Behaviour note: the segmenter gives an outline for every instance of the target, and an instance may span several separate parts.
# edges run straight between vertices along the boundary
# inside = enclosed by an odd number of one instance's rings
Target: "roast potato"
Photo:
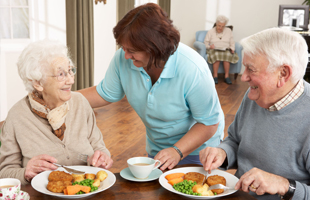
[[[108,175],[107,172],[106,172],[102,170],[101,170],[97,172],[96,177],[96,178],[100,180],[100,182],[101,182],[106,179]]]

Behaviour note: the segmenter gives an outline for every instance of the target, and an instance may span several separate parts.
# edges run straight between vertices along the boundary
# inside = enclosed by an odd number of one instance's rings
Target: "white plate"
[[[154,169],[148,177],[149,178],[143,179],[138,179],[133,176],[129,168],[127,168],[123,169],[120,173],[120,176],[125,179],[128,180],[138,182],[145,182],[155,180],[159,178],[163,173],[162,171],[158,169]]]
[[[44,194],[58,197],[63,198],[68,198],[72,199],[77,198],[81,198],[95,194],[103,191],[109,188],[115,183],[116,179],[115,175],[111,172],[107,170],[100,168],[93,167],[89,166],[69,166],[67,167],[72,167],[74,169],[84,171],[87,173],[91,173],[96,174],[98,171],[103,170],[107,172],[108,176],[104,181],[100,183],[100,187],[98,187],[98,190],[86,194],[74,195],[65,195],[62,193],[53,193],[46,189],[46,187],[48,183],[48,178],[49,174],[53,171],[46,171],[39,174],[34,177],[31,182],[32,187],[39,192],[40,192]],[[65,171],[63,168],[59,167],[56,171]]]
[[[209,199],[216,198],[224,196],[229,195],[236,192],[238,190],[228,190],[218,195],[212,196],[198,196],[185,194],[177,191],[170,185],[165,177],[167,175],[173,173],[181,173],[196,172],[200,173],[205,174],[205,170],[201,167],[186,167],[184,168],[179,168],[168,171],[161,175],[159,179],[159,183],[166,189],[174,193],[194,199]],[[223,176],[226,180],[226,185],[229,187],[234,187],[236,183],[237,183],[239,179],[233,175],[227,172],[219,170],[212,170],[210,175],[209,173],[208,176],[215,175]]]

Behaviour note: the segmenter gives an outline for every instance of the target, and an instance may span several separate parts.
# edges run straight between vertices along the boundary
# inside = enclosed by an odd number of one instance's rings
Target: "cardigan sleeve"
[[[13,124],[4,122],[4,123],[1,129],[0,137],[1,145],[0,150],[1,154],[0,155],[0,178],[16,178],[20,180],[23,185],[28,183],[25,179],[24,175],[25,173],[25,168],[22,167],[22,162],[23,158],[22,155],[21,150],[17,141],[15,137],[14,128]]]
[[[210,47],[211,38],[212,34],[213,30],[212,32],[213,29],[209,30],[211,31],[208,31],[204,40],[204,43],[206,47],[206,49],[209,49]]]
[[[233,32],[228,28],[230,31],[230,40],[229,41],[230,45],[230,49],[234,51],[235,51],[235,42],[233,38]]]

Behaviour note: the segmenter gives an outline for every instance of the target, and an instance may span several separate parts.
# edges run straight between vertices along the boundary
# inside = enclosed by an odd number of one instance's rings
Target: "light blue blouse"
[[[224,116],[217,94],[212,76],[206,61],[195,51],[186,45],[179,43],[178,49],[174,54],[170,56],[157,82],[153,85],[150,77],[142,67],[136,67],[130,59],[126,60],[122,49],[119,49],[112,60],[104,78],[96,88],[99,95],[107,101],[114,102],[121,100],[126,95],[128,101],[133,108],[140,117],[146,128],[146,150],[150,155],[154,156],[161,150],[170,147],[183,137],[194,124],[198,122],[207,125],[213,125],[219,123],[218,129],[214,136],[189,155],[199,155],[199,151],[208,146],[216,147],[224,135]]]

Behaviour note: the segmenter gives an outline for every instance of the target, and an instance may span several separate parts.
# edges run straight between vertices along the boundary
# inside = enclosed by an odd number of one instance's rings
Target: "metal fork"
[[[206,171],[204,172],[205,178],[204,183],[202,184],[206,183],[207,178],[208,174],[208,171]]]
[[[63,165],[58,164],[56,163],[52,163],[55,165],[59,167],[60,167],[64,168],[67,172],[71,173],[80,174],[85,174],[85,172],[83,171],[76,170]]]
[[[87,163],[88,155],[79,153],[78,152],[77,159],[82,161],[86,163]]]
[[[209,187],[209,190],[218,189],[231,190],[235,190],[234,187],[228,187],[221,184],[215,184],[217,185],[213,185]]]

